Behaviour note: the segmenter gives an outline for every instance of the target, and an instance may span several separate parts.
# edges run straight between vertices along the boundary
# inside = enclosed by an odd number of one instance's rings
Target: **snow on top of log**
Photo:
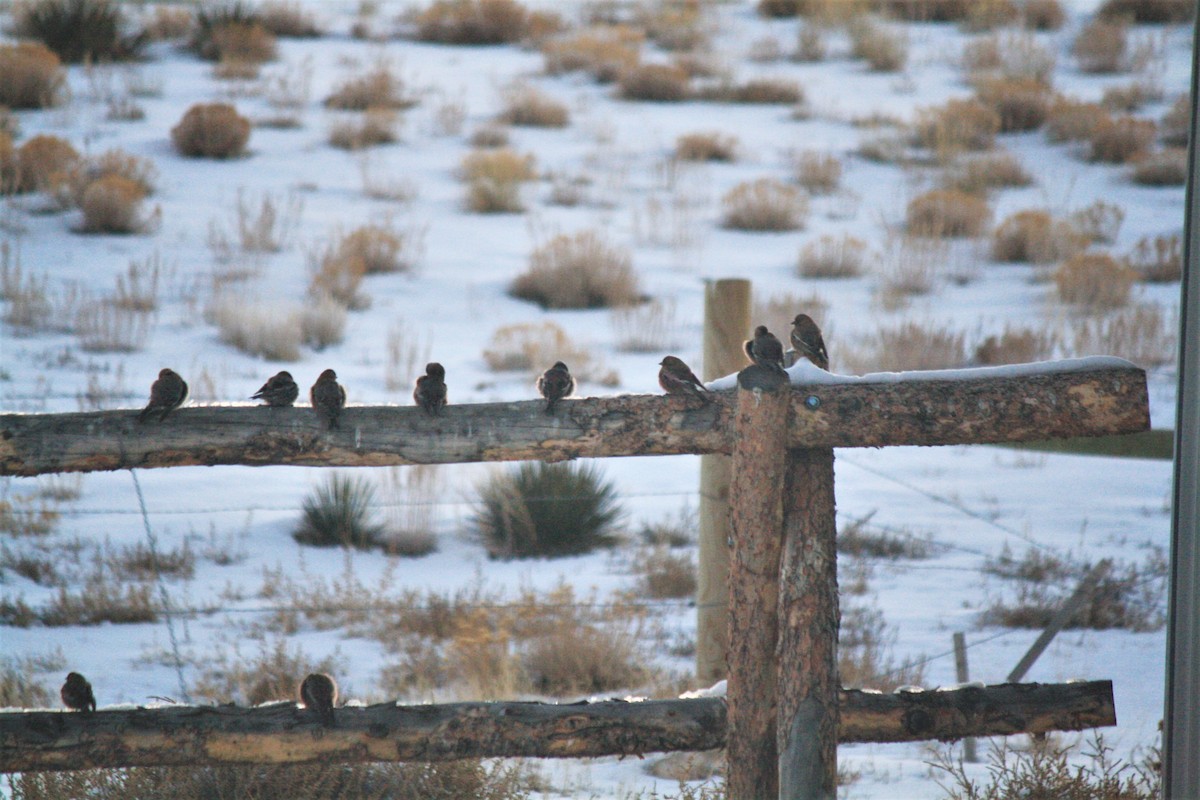
[[[679,695],[679,699],[694,699],[708,697],[725,697],[727,692],[727,680],[723,679],[707,689],[701,689],[689,691]]]
[[[1103,369],[1128,368],[1137,366],[1128,360],[1111,356],[1090,356],[1079,358],[995,366],[954,369],[871,373],[863,375],[843,375],[822,370],[806,360],[801,360],[786,370],[793,385],[878,384],[923,381],[973,381],[984,379],[1025,377],[1039,375],[1097,371]],[[737,388],[737,374],[733,373],[706,383],[707,388],[718,391]]]

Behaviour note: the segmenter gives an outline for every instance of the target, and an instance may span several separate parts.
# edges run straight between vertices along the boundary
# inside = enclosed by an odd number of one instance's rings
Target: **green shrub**
[[[613,543],[613,526],[621,514],[614,485],[603,478],[599,468],[589,465],[526,462],[514,471],[496,475],[481,487],[479,505],[475,514],[475,523],[492,557],[508,559],[544,556],[553,557],[584,553]]]
[[[15,7],[13,29],[18,36],[41,41],[63,61],[69,63],[128,60],[138,57],[147,40],[145,33],[127,34],[128,26],[119,4],[110,0],[36,0]]]
[[[322,547],[337,546],[368,549],[377,545],[383,527],[372,522],[370,508],[375,494],[373,485],[362,477],[351,478],[336,473],[311,496],[303,501],[301,523],[292,536],[299,543]]]

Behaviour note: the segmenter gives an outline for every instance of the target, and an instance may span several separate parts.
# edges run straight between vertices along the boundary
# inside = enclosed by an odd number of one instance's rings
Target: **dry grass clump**
[[[461,168],[467,187],[466,207],[475,213],[513,213],[523,211],[524,207],[520,194],[522,184],[536,178],[535,163],[532,154],[521,155],[507,148],[473,151],[464,158]]]
[[[920,109],[917,114],[914,129],[914,138],[918,144],[931,150],[945,163],[964,151],[977,151],[990,149],[994,144],[996,135],[1000,129],[1000,118],[997,111],[977,100],[957,100],[951,99],[945,105]]]
[[[524,38],[529,31],[530,13],[519,3],[514,0],[437,0],[416,15],[416,37],[423,41],[463,45],[485,45],[515,42]]]
[[[1025,0],[1021,9],[1022,20],[1024,27],[1034,30],[1045,31],[1051,31],[1060,29],[1066,21],[1066,14],[1059,0]]]
[[[1029,209],[1016,212],[1004,219],[995,229],[992,236],[992,256],[996,261],[1006,262],[1044,264],[1052,263],[1071,257],[1084,249],[1090,240],[1071,222],[1053,217],[1047,210]]]
[[[925,325],[912,320],[889,327],[883,327],[864,339],[861,350],[848,352],[848,358],[859,371],[894,371],[927,370],[962,367],[968,363],[964,334],[947,326]]]
[[[688,99],[692,93],[687,72],[679,66],[666,64],[642,64],[622,72],[618,82],[618,96],[627,100],[659,102],[678,102]]]
[[[740,183],[722,197],[722,225],[728,229],[751,231],[788,231],[802,228],[809,211],[807,198],[798,190],[773,178],[761,178],[753,181]]]
[[[378,546],[383,527],[373,521],[372,507],[375,495],[374,485],[362,476],[350,477],[340,473],[335,473],[303,501],[301,520],[292,537],[299,543],[319,547],[352,547],[358,549],[372,549]]]
[[[1054,332],[1044,328],[1014,327],[1006,324],[1001,333],[988,335],[974,349],[974,364],[981,366],[990,366],[1019,363],[1028,363],[1047,360],[1053,356],[1058,345],[1059,338]]]
[[[207,316],[217,327],[222,341],[249,355],[262,357],[272,361],[293,362],[299,359],[301,346],[304,337],[297,309],[286,304],[249,302],[243,297],[224,294],[216,296],[207,311]]]
[[[1137,273],[1115,257],[1103,252],[1084,252],[1070,257],[1057,268],[1054,275],[1059,297],[1064,302],[1079,305],[1089,310],[1098,310],[1118,308],[1128,303],[1133,283],[1138,277]]]
[[[1090,140],[1097,129],[1111,118],[1107,109],[1099,103],[1085,102],[1059,96],[1054,99],[1047,112],[1046,127],[1046,138],[1052,142],[1084,142]]]
[[[1088,159],[1095,162],[1121,164],[1131,161],[1145,153],[1151,146],[1156,138],[1157,126],[1153,121],[1130,116],[1121,116],[1104,120],[1094,129],[1089,141]]]
[[[346,150],[359,150],[374,146],[394,143],[399,140],[398,125],[399,118],[397,112],[389,108],[369,108],[363,114],[341,119],[331,125],[329,132],[329,142],[331,146]]]
[[[66,79],[66,74],[57,55],[40,43],[23,42],[14,44],[0,44],[0,73],[6,77],[0,84],[0,104],[13,109],[33,109],[50,107],[57,104]]]
[[[531,378],[539,374],[549,365],[560,359],[568,364],[576,380],[612,385],[616,384],[616,374],[608,369],[587,350],[576,345],[558,324],[548,321],[540,323],[522,323],[504,326],[496,330],[482,355],[489,368],[494,371],[527,371]]]
[[[1033,79],[1049,87],[1056,64],[1055,51],[1042,43],[1031,33],[1024,31],[1007,31],[973,40],[963,47],[961,64],[967,75],[967,82],[973,84],[989,79]]]
[[[1122,20],[1100,17],[1093,20],[1081,30],[1072,44],[1071,51],[1077,62],[1079,69],[1085,73],[1108,74],[1119,72],[1127,68],[1126,52],[1128,41],[1128,23]]]
[[[757,78],[740,83],[723,81],[703,89],[697,94],[698,98],[707,101],[748,104],[768,104],[799,105],[805,102],[805,94],[801,85],[795,81],[777,78]]]
[[[840,682],[845,688],[868,688],[889,693],[900,686],[922,684],[924,679],[924,664],[894,663],[891,653],[897,633],[890,629],[879,608],[848,604],[842,608],[838,645],[838,674]]]
[[[234,106],[222,103],[192,105],[171,132],[172,141],[177,151],[184,156],[223,159],[238,157],[243,154],[250,135],[251,127],[250,121],[238,113]]]
[[[231,21],[214,26],[209,34],[209,57],[218,62],[218,75],[232,77],[257,76],[257,66],[276,59],[277,53],[275,37],[259,22],[235,22]]]
[[[813,194],[828,194],[837,190],[842,176],[842,161],[833,154],[807,150],[798,154],[794,160],[794,168],[797,181],[804,189]]]
[[[494,124],[486,124],[474,129],[467,142],[476,150],[507,147],[510,142],[508,129]]]
[[[1131,20],[1136,23],[1174,23],[1187,22],[1193,18],[1196,6],[1189,0],[1105,0],[1097,13],[1102,19]]]
[[[809,242],[801,249],[796,268],[797,274],[806,278],[847,278],[856,277],[863,272],[867,246],[864,241],[849,234],[838,236],[826,234],[813,241]]]
[[[82,231],[88,233],[114,233],[125,234],[141,232],[148,223],[142,209],[142,204],[145,194],[141,184],[126,177],[110,174],[90,182],[79,197],[79,206],[83,216]]]
[[[941,187],[976,194],[983,194],[992,189],[1030,186],[1033,182],[1033,178],[1018,158],[1009,153],[996,153],[978,156],[963,160],[947,168],[942,177]]]
[[[657,599],[689,598],[695,595],[697,584],[696,565],[690,554],[675,554],[665,547],[658,547],[647,552],[637,559],[639,592],[642,596]]]
[[[909,235],[890,236],[883,249],[883,254],[878,264],[878,279],[876,289],[876,299],[886,311],[897,310],[906,306],[911,297],[927,295],[935,291],[950,260],[950,246],[946,240]]]
[[[663,2],[640,3],[634,6],[633,24],[644,32],[661,50],[673,52],[697,52],[709,49],[710,41],[714,26],[709,19],[705,5],[690,0],[667,0]]]
[[[1107,244],[1115,243],[1126,214],[1120,206],[1101,200],[1097,200],[1091,204],[1070,214],[1070,221],[1083,235],[1089,242]]]
[[[616,347],[620,352],[661,353],[672,349],[677,341],[675,318],[675,303],[672,298],[662,302],[658,299],[632,306],[615,307],[610,313],[610,324],[616,340]]]
[[[118,176],[135,182],[145,196],[153,193],[158,175],[157,167],[151,159],[134,155],[120,149],[113,148],[98,156],[90,157],[77,170],[72,179],[73,191],[77,197],[93,181],[106,176]]]
[[[1175,363],[1178,321],[1156,304],[1136,304],[1101,316],[1081,316],[1075,319],[1070,333],[1074,356],[1103,354],[1116,355],[1147,368]]]
[[[678,160],[693,161],[733,162],[736,158],[738,140],[736,136],[723,134],[715,131],[684,134],[676,139],[675,156]]]
[[[1125,264],[1137,272],[1141,280],[1147,282],[1174,282],[1181,278],[1183,265],[1182,242],[1179,234],[1141,237],[1124,260]]]
[[[0,664],[0,707],[11,708],[21,707],[26,708],[45,708],[50,706],[50,694],[35,680],[35,673],[39,671],[38,659],[5,657]],[[49,668],[62,668],[58,663]]]
[[[313,38],[321,36],[322,32],[313,14],[298,3],[290,0],[270,0],[261,5],[258,10],[259,19],[263,27],[274,36],[286,38]]]
[[[601,83],[610,83],[615,81],[625,72],[637,66],[645,36],[644,31],[625,25],[607,25],[587,28],[565,34],[560,37],[550,39],[543,44],[542,49],[546,73],[553,75],[576,71],[585,72]]]
[[[566,127],[569,122],[569,113],[566,105],[534,87],[525,84],[521,84],[510,88],[504,92],[504,107],[499,116],[500,122],[515,126],[558,128]]]
[[[912,22],[960,22],[966,20],[974,3],[970,0],[874,0],[871,5],[879,12],[896,19]]]
[[[362,262],[364,274],[407,272],[413,268],[411,235],[400,231],[389,225],[369,224],[354,229],[343,237],[337,237],[334,246],[334,258],[341,260],[357,260]]]
[[[641,301],[638,278],[628,249],[610,244],[598,230],[586,230],[572,235],[559,235],[535,249],[530,255],[529,268],[512,282],[508,292],[515,297],[537,303],[545,308],[605,308],[635,304]]]
[[[976,94],[980,102],[995,111],[999,118],[999,129],[1001,133],[1023,132],[1036,129],[1046,121],[1050,106],[1050,94],[1046,85],[1032,78],[998,78],[980,81],[976,86]]]
[[[986,200],[976,195],[950,189],[935,189],[914,197],[908,204],[906,212],[906,225],[909,235],[936,237],[973,237],[982,234],[991,220],[992,213]]]
[[[13,5],[12,32],[17,38],[38,40],[44,44],[66,63],[84,63],[122,61],[137,58],[148,39],[143,33],[129,34],[130,27],[122,5],[111,0],[27,0]]]
[[[1102,95],[1101,104],[1106,108],[1116,112],[1132,113],[1141,109],[1149,103],[1161,100],[1163,96],[1161,87],[1149,80],[1137,79],[1125,84],[1110,86],[1106,87]]]
[[[990,31],[1000,27],[1011,25],[1018,20],[1020,13],[1016,3],[1012,0],[977,0],[969,4],[966,17],[962,21],[961,26],[965,31],[972,32]]]
[[[109,353],[133,353],[141,350],[153,327],[154,320],[151,313],[121,306],[110,300],[106,299],[87,302],[79,308],[74,321],[74,327],[81,349],[86,352]]]
[[[769,294],[757,294],[753,297],[751,317],[755,325],[766,325],[769,330],[778,332],[783,337],[790,328],[797,313],[805,312],[820,326],[827,340],[835,340],[831,321],[827,316],[829,305],[820,295],[813,293],[802,295],[797,293],[776,291]]]
[[[15,164],[10,192],[44,191],[53,195],[67,188],[72,176],[82,161],[78,152],[67,140],[51,135],[40,134],[24,142],[15,152]]]
[[[1177,97],[1163,117],[1159,127],[1160,138],[1164,145],[1171,146],[1186,146],[1190,135],[1191,115],[1191,104],[1189,95],[1185,93]]]
[[[896,72],[905,68],[908,54],[908,42],[906,32],[901,28],[891,27],[867,16],[857,16],[848,21],[847,30],[850,37],[852,57],[865,59],[871,71],[882,72]]]
[[[1185,184],[1187,176],[1187,152],[1185,148],[1171,147],[1144,154],[1135,160],[1131,176],[1132,181],[1137,184],[1149,186],[1181,186]]]
[[[330,242],[322,249],[312,251],[309,255],[310,271],[311,275],[308,292],[312,298],[328,297],[348,309],[360,310],[370,306],[370,298],[359,290],[366,273],[366,262],[361,252],[354,248],[343,249],[340,242]]]
[[[388,61],[380,60],[366,73],[350,77],[336,85],[333,91],[322,103],[328,108],[347,111],[366,111],[370,109],[381,109],[404,110],[417,104],[417,99],[409,94],[404,80],[397,75]]]

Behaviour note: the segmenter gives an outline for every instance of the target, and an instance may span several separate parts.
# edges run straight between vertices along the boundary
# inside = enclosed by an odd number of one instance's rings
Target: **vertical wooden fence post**
[[[699,505],[696,672],[698,681],[707,686],[725,677],[728,642],[728,593],[730,518],[729,491],[731,476],[730,455],[707,455],[701,457],[700,498]],[[741,345],[750,332],[751,283],[743,278],[708,281],[705,291],[702,379],[710,380],[733,373],[745,366],[746,359]]]
[[[777,672],[775,662],[778,622],[779,569],[783,538],[784,483],[787,451],[785,447],[790,395],[787,377],[780,371],[753,365],[739,372],[734,431],[731,491],[733,546],[729,580],[728,732],[726,793],[730,800],[761,800],[775,797],[778,790],[778,763],[776,743]]]
[[[797,449],[788,453],[784,500],[784,539],[779,595],[778,706],[779,799],[832,800],[836,797],[838,698],[837,644],[839,621],[836,561],[836,523],[832,448]]]
[[[952,638],[955,661],[956,678],[959,683],[967,683],[970,679],[965,640],[965,634],[961,632],[955,632]],[[963,740],[963,759],[968,763],[978,763],[975,737],[968,737]]]

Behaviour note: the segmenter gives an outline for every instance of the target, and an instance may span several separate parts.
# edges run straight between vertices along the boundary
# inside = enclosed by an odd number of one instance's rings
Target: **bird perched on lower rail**
[[[818,367],[824,370],[829,371],[829,358],[820,328],[808,315],[802,313],[796,315],[793,321],[793,327],[790,333],[790,341],[798,356],[805,358]]]
[[[325,421],[330,429],[335,429],[339,427],[339,419],[346,402],[346,393],[344,387],[337,382],[336,372],[332,369],[326,369],[320,375],[310,390],[310,401],[313,408],[319,418]]]
[[[336,683],[332,677],[325,673],[311,673],[301,683],[298,691],[300,700],[306,709],[316,712],[325,726],[331,726],[334,721],[333,709],[337,700],[338,692]]]
[[[163,368],[151,387],[149,402],[139,414],[137,420],[143,423],[149,415],[157,413],[160,421],[164,420],[170,412],[184,403],[188,396],[188,385],[179,374],[168,368]]]
[[[60,698],[67,708],[78,711],[96,711],[96,702],[91,684],[80,673],[70,672],[60,690]]]
[[[553,413],[554,406],[561,399],[570,395],[575,390],[575,382],[564,362],[558,361],[538,378],[537,385],[540,394],[547,400],[546,413]]]
[[[250,399],[262,399],[268,407],[291,407],[299,395],[299,389],[292,376],[288,371],[280,371],[265,382],[256,393],[252,395]]]
[[[757,365],[784,370],[784,353],[782,345],[778,338],[768,330],[766,326],[760,325],[755,328],[753,339],[744,341],[744,350],[751,361]]]
[[[442,364],[435,362],[431,362],[426,365],[426,374],[418,377],[416,380],[413,393],[414,401],[425,410],[428,414],[436,416],[447,403],[447,388],[445,382],[445,370]]]
[[[681,395],[699,399],[704,402],[708,402],[711,393],[688,366],[684,361],[672,355],[668,355],[660,362],[660,370],[658,374],[658,381],[661,388],[670,395]]]

